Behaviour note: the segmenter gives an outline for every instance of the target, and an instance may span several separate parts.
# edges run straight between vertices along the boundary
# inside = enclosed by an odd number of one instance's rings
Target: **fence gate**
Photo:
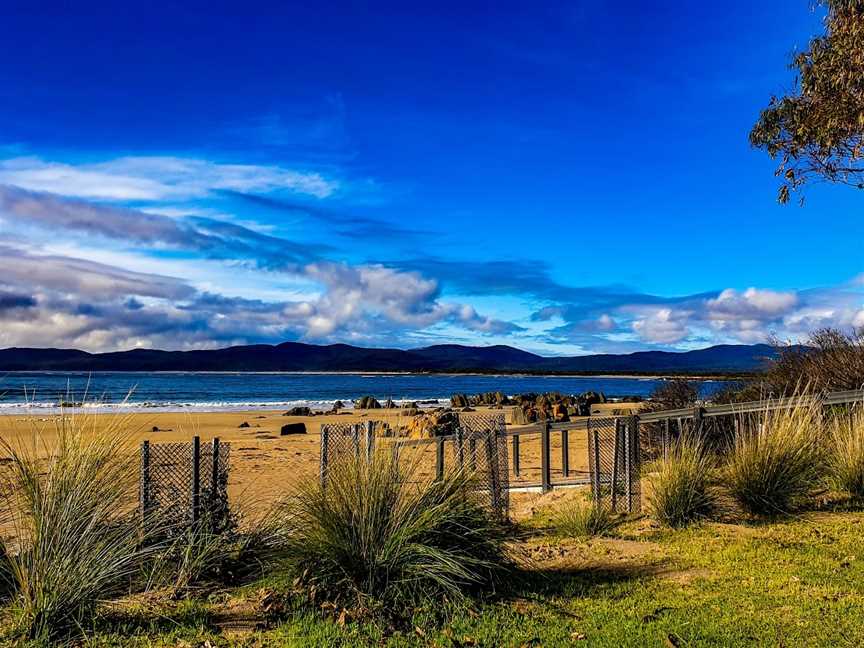
[[[637,417],[621,418],[604,418],[590,417],[587,426],[587,438],[589,473],[592,497],[596,504],[606,506],[613,511],[639,512],[641,508],[641,494],[639,424]]]
[[[143,441],[140,449],[141,463],[139,506],[143,519],[155,519],[159,525],[164,525],[169,529],[184,528],[204,520],[217,529],[224,528],[229,522],[229,508],[227,491],[230,453],[230,444],[221,442],[218,438],[209,443],[201,444],[199,437],[194,437],[191,443],[164,443],[152,444],[148,441]]]

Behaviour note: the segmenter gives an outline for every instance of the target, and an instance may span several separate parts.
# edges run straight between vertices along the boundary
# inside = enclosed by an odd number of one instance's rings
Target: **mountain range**
[[[172,351],[138,349],[118,352],[92,353],[71,349],[10,348],[0,350],[0,371],[268,371],[367,372],[507,373],[660,374],[734,374],[759,372],[777,351],[769,345],[721,345],[685,352],[647,351],[624,354],[605,354],[563,357],[545,357],[507,346],[478,347],[449,344],[408,350],[358,347],[343,344],[321,345],[287,342],[276,345],[244,345],[212,350]]]

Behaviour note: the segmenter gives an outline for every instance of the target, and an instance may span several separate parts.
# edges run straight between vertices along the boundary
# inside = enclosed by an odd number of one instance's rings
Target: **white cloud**
[[[685,322],[685,317],[669,308],[661,308],[652,311],[640,318],[633,321],[632,328],[644,342],[664,344],[673,344],[683,340],[690,334]]]
[[[0,183],[14,185],[31,191],[48,192],[69,197],[115,201],[151,201],[200,199],[218,190],[231,190],[243,192],[267,192],[283,190],[323,198],[330,196],[340,188],[339,181],[325,177],[319,173],[295,170],[265,165],[224,164],[201,159],[164,156],[123,157],[96,163],[73,164],[47,161],[34,157],[22,157],[0,160]]]

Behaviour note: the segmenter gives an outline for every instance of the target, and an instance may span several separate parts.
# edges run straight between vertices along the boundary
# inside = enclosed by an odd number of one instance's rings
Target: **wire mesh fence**
[[[616,418],[591,418],[587,427],[589,474],[592,498],[599,505],[606,506],[613,511],[623,510],[629,513],[641,511],[641,489],[638,420],[635,416],[626,419]]]
[[[371,459],[376,449],[390,451],[404,469],[403,476],[408,481],[420,483],[443,478],[448,471],[464,470],[474,474],[489,506],[497,515],[506,516],[509,509],[509,466],[504,414],[474,414],[460,413],[456,434],[429,439],[403,439],[391,437],[391,432],[385,425],[370,421],[360,424],[330,424],[321,426],[319,478],[326,488],[328,476],[344,460]]]
[[[230,456],[230,444],[214,439],[211,443],[201,444],[199,437],[194,437],[190,443],[167,443],[153,444],[148,441],[143,442],[140,449],[141,460],[139,505],[143,520],[156,519],[168,529],[181,529],[203,520],[216,529],[229,525],[228,479]]]

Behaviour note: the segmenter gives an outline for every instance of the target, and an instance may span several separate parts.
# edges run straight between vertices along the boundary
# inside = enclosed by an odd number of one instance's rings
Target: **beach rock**
[[[414,438],[429,438],[454,434],[459,424],[458,414],[448,409],[439,409],[415,417],[407,423],[406,430],[407,436]]]
[[[464,394],[455,394],[451,396],[450,402],[452,407],[457,409],[467,407],[469,406],[469,401],[468,397]]]
[[[403,402],[402,407],[404,409],[410,410],[414,409],[418,409],[418,405],[417,403],[412,401],[413,402]]]
[[[334,412],[338,412],[340,410],[344,408],[344,403],[340,400],[336,400],[338,401],[335,401],[332,407],[332,411]]]
[[[312,411],[309,407],[303,406],[298,406],[290,409],[283,414],[285,416],[311,416],[313,415]]]
[[[379,401],[372,396],[364,396],[355,402],[355,407],[358,409],[380,409],[381,405]]]
[[[159,432],[160,430],[161,429],[157,426],[153,426],[152,428],[152,432]]]
[[[397,406],[395,402],[391,399],[388,398],[385,402],[383,406],[384,409],[395,409]]]
[[[461,410],[461,412],[466,412],[466,413],[470,412],[474,412],[477,411],[473,408],[469,406],[467,407],[463,407]]]
[[[249,428],[250,426],[251,425],[247,422],[245,421],[240,424],[239,424],[238,428]]]
[[[306,427],[304,423],[290,423],[281,426],[280,435],[284,436],[289,435],[302,434],[306,434]]]

